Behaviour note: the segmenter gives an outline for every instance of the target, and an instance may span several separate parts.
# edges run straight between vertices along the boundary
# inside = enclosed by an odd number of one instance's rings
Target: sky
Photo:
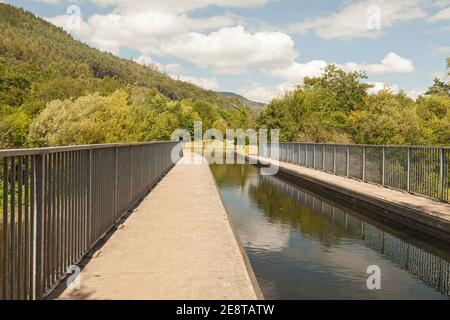
[[[152,64],[172,77],[196,84],[209,90],[234,92],[256,101],[265,102],[302,83],[305,76],[319,76],[327,64],[335,64],[347,71],[365,71],[369,77],[365,81],[374,84],[371,94],[387,86],[396,92],[402,90],[414,98],[425,91],[436,77],[444,78],[446,74],[446,58],[450,56],[450,0],[202,0],[2,0],[28,10],[68,31],[75,38],[99,49],[144,64]]]

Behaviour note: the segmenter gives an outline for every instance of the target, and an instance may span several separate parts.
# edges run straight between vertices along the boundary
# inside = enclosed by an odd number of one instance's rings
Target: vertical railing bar
[[[443,148],[439,148],[439,163],[440,161],[439,170],[439,188],[440,192],[439,199],[441,200],[445,200],[444,193],[444,150]]]
[[[316,144],[313,144],[313,169],[316,169]]]
[[[384,145],[382,148],[382,185],[385,186],[385,178],[386,162],[386,149]]]
[[[410,147],[407,147],[407,189],[408,193],[410,190],[410,180],[411,162],[411,151]]]
[[[62,242],[63,244],[62,235],[62,223],[63,219],[62,214],[62,156],[61,152],[56,154],[57,162],[57,168],[56,172],[57,176],[57,206],[56,204],[57,210],[57,247],[56,272],[58,277],[63,274],[62,261]]]
[[[23,168],[23,155],[18,158],[17,170],[18,168],[18,198],[17,202],[18,206],[17,227],[17,270],[17,298],[22,300],[22,277],[23,267],[21,262],[22,260],[22,252],[23,254],[22,245],[22,213],[23,215],[22,208],[22,204],[23,198],[22,198]]]
[[[10,188],[10,252],[9,250],[10,258],[10,299],[13,300],[15,296],[14,286],[15,274],[15,254],[14,250],[15,246],[15,183],[16,181],[15,158],[14,156],[10,158],[10,166],[11,174],[10,181],[11,179]]]
[[[366,171],[366,146],[363,146],[363,151],[362,168],[362,180],[363,182],[367,179],[365,179]]]
[[[118,148],[116,145],[115,150],[115,163],[114,188],[114,214],[115,218],[117,218],[119,213],[118,212],[117,204],[118,200]]]
[[[43,246],[44,237],[43,230],[44,226],[45,190],[45,155],[39,154],[35,156],[33,169],[34,181],[34,202],[35,200],[34,209],[34,217],[35,227],[33,231],[34,236],[33,245],[33,256],[34,272],[33,276],[34,298],[38,300],[42,299],[44,287],[43,270]]]
[[[141,179],[141,184],[139,194],[142,195],[144,191],[144,158],[144,146],[141,146],[141,175],[140,173]]]
[[[3,227],[2,261],[2,299],[7,299],[7,293],[8,277],[7,279],[9,266],[8,263],[8,250],[9,246],[8,243],[8,194],[9,180],[8,163],[8,159],[6,156],[3,160],[3,223],[2,227]]]
[[[82,166],[81,159],[81,150],[77,152],[77,218],[76,216],[77,224],[77,233],[76,237],[77,241],[77,249],[76,260],[80,259],[81,253],[81,239],[82,241],[81,232],[81,224],[82,214],[81,197],[82,199],[81,192],[81,175],[82,171],[81,170]]]
[[[82,204],[83,209],[82,218],[82,230],[83,234],[82,239],[82,246],[83,252],[87,250],[88,248],[86,239],[87,233],[86,225],[87,205],[87,200],[86,183],[88,175],[87,170],[87,152],[83,150],[82,155],[82,166],[83,170],[82,179]]]
[[[349,177],[349,170],[350,154],[350,146],[347,146],[346,164],[346,176]]]
[[[70,234],[69,229],[69,211],[70,211],[69,207],[70,203],[69,190],[69,182],[70,178],[69,169],[69,152],[63,152],[64,157],[63,164],[64,170],[63,168],[64,174],[64,187],[63,185],[64,193],[63,191],[64,197],[64,272],[69,265],[69,238]]]
[[[29,236],[29,208],[30,204],[29,193],[29,178],[30,180],[29,171],[29,156],[24,156],[24,188],[25,192],[24,193],[24,226],[24,276],[23,283],[24,295],[24,299],[29,299],[29,276],[30,272],[29,267],[30,249]]]
[[[71,262],[72,266],[75,260],[76,261],[78,257],[78,238],[79,232],[78,234],[79,220],[79,197],[78,192],[79,170],[78,165],[79,167],[79,161],[78,157],[79,151],[74,151],[74,163],[73,173],[74,171],[73,180],[74,185],[73,194],[74,199],[73,228],[74,232],[73,233],[73,257]]]
[[[68,183],[68,187],[67,191],[68,197],[68,257],[67,266],[70,266],[72,264],[73,254],[73,150],[68,153],[68,175],[67,179]]]
[[[50,175],[51,169],[49,166],[51,157],[52,156],[48,155],[44,157],[45,175],[46,175],[44,179],[45,184],[44,189],[44,199],[43,222],[43,238],[44,236],[43,245],[43,285],[42,290],[45,291],[48,286],[49,264],[49,237],[50,225],[49,221],[50,209],[50,202],[51,192],[50,187],[51,179]]]
[[[34,274],[35,266],[34,253],[35,241],[34,243],[35,237],[35,178],[35,156],[30,156],[30,233],[29,231],[30,237],[30,264],[29,268],[30,272],[29,277],[29,298],[30,300],[35,298],[34,292],[35,288]]]
[[[93,180],[93,151],[91,148],[89,151],[89,170],[88,191],[88,217],[87,221],[88,235],[88,240],[89,246],[93,243],[92,232],[92,226],[93,204],[93,190],[92,186]]]
[[[52,206],[51,214],[51,237],[49,238],[51,243],[51,255],[50,259],[51,266],[50,270],[51,274],[50,279],[50,286],[55,282],[56,276],[55,278],[56,248],[56,241],[55,237],[56,233],[56,173],[56,154],[51,155],[52,162],[50,174],[52,178],[51,179],[51,208]]]
[[[325,146],[323,143],[322,148],[322,170],[325,171]]]
[[[333,145],[333,173],[336,174],[336,145]]]
[[[305,167],[308,167],[308,144],[305,144]]]
[[[129,148],[130,156],[130,203],[134,202],[133,201],[133,147],[131,147]]]

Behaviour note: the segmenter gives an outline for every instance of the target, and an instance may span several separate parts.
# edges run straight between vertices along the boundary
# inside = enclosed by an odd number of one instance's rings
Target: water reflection
[[[246,250],[266,298],[280,299],[339,299],[343,298],[378,299],[447,299],[450,293],[450,275],[449,250],[411,237],[393,227],[372,220],[362,213],[349,210],[322,197],[292,185],[275,177],[260,176],[256,167],[245,165],[213,165],[212,169],[227,209],[231,215],[240,238]],[[382,273],[382,290],[368,290],[366,286],[367,275],[366,270],[369,265],[379,265]]]

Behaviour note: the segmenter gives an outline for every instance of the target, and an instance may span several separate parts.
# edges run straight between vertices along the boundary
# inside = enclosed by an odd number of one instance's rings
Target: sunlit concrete
[[[64,299],[255,299],[262,298],[250,266],[235,236],[208,164],[199,160],[198,156],[194,156],[199,164],[186,164],[189,157],[185,156],[165,177],[137,208],[135,212],[126,220],[123,227],[118,229],[101,248],[99,254],[90,260],[81,273],[81,289],[65,290],[59,298]]]

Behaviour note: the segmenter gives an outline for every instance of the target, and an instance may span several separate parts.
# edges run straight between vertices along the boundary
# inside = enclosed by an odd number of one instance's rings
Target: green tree
[[[432,81],[434,81],[433,85],[430,87],[428,89],[425,94],[428,95],[445,95],[450,96],[450,84],[440,80],[437,78],[436,78]]]
[[[420,122],[424,132],[428,139],[428,142],[432,144],[450,145],[450,96],[448,95],[436,94],[438,95],[430,95],[417,99],[417,112],[420,119]]]
[[[403,93],[395,94],[388,90],[383,90],[375,94],[367,97],[367,102],[364,109],[355,111],[350,115],[349,122],[355,131],[355,143],[374,144],[392,144],[396,145],[409,144],[421,144],[426,142],[419,126],[419,119],[416,112],[416,107],[413,100],[409,98]]]
[[[123,91],[119,90],[109,96],[105,97],[96,94],[92,94],[73,100],[69,99],[65,100],[57,100],[50,102],[47,106],[32,123],[30,129],[29,141],[30,145],[43,146],[87,144],[121,142],[129,142],[138,141],[139,135],[136,124],[144,120],[137,117],[138,113],[128,102],[128,94]]]

